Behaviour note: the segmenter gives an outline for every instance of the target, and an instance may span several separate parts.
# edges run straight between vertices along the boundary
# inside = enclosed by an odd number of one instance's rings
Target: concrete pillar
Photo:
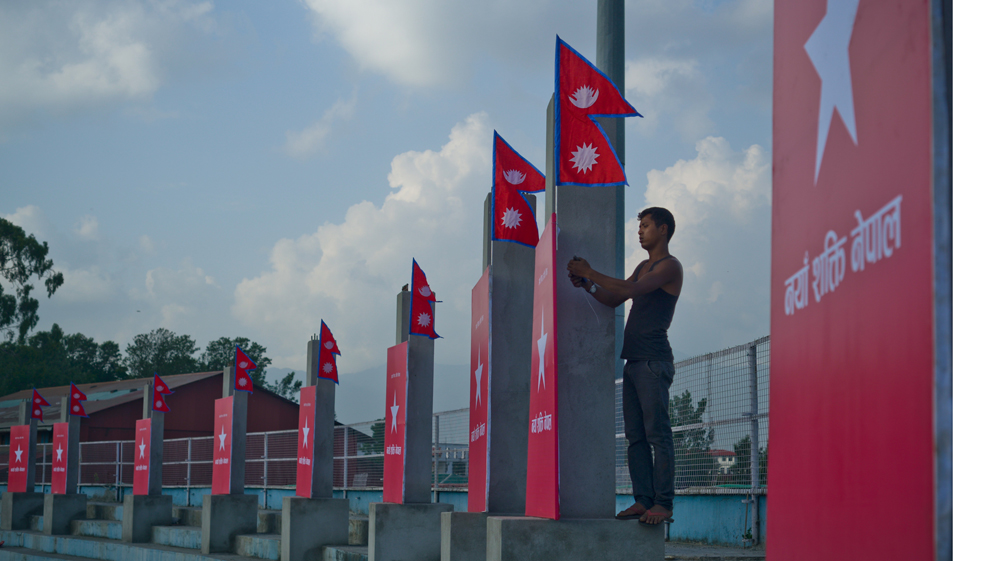
[[[244,494],[245,478],[246,434],[247,403],[249,392],[235,390],[235,370],[233,366],[225,366],[223,373],[223,391],[222,398],[234,396],[232,432],[230,440],[232,446],[230,495]]]
[[[18,419],[18,425],[29,425],[29,447],[26,453],[27,457],[26,476],[27,474],[26,492],[34,492],[36,480],[37,429],[38,423],[38,419],[32,419],[30,414],[32,405],[29,399],[25,399],[19,404]]]
[[[77,493],[79,478],[79,439],[80,417],[69,413],[70,400],[66,397],[61,401],[60,414],[60,422],[68,423],[66,459],[66,487],[65,494],[45,494],[43,505],[43,533],[50,535],[66,535],[70,533],[70,524],[72,520],[85,519],[87,507],[87,495]]]
[[[150,460],[149,481],[149,496],[162,494],[163,435],[164,431],[164,412],[154,411],[153,406],[154,393],[152,385],[148,384],[144,386],[143,407],[143,419],[151,419],[150,440],[148,450]]]
[[[125,495],[123,503],[122,540],[126,543],[148,543],[152,541],[152,526],[172,524],[172,510],[173,504],[171,496],[162,496],[163,437],[164,427],[164,412],[153,411],[153,400],[155,396],[152,385],[148,383],[143,389],[143,419],[151,419],[150,439],[147,449],[149,460],[149,486],[148,495]]]
[[[38,421],[30,418],[30,400],[25,399],[19,404],[18,419],[18,425],[29,425],[28,445],[22,457],[26,456],[26,492],[4,492],[0,501],[0,530],[16,530],[29,529],[32,515],[43,514],[44,502],[44,494],[35,492],[36,466],[37,428]]]
[[[307,361],[306,380],[316,387],[315,420],[313,447],[312,498],[331,498],[333,486],[333,464],[335,429],[335,404],[337,384],[333,381],[318,376],[319,339],[312,339],[307,344]]]

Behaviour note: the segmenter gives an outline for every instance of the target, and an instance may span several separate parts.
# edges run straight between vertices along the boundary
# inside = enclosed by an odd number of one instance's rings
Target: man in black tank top
[[[648,253],[649,258],[641,263],[629,278],[624,280],[608,276],[592,269],[587,261],[575,257],[567,266],[573,285],[587,290],[599,303],[615,308],[631,298],[633,302],[625,328],[621,358],[626,360],[623,376],[622,393],[625,434],[628,441],[628,465],[636,503],[616,515],[621,520],[637,519],[642,523],[656,525],[671,517],[674,497],[674,448],[669,416],[669,389],[674,376],[673,356],[667,334],[683,282],[683,272],[680,262],[668,252],[668,243],[675,229],[674,217],[668,210],[652,206],[639,213],[639,243]]]

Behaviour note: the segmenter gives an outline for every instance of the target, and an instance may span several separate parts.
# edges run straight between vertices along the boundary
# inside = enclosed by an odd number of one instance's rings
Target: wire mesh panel
[[[462,409],[434,414],[434,426],[432,456],[435,489],[456,490],[465,490],[468,485],[469,409]]]
[[[120,472],[120,441],[107,441],[103,442],[84,442],[80,444],[80,485],[108,485],[113,486],[119,484],[118,476]]]
[[[385,423],[383,418],[377,420],[347,425],[343,427],[345,441],[341,444],[343,449],[335,447],[335,463],[341,463],[344,471],[341,479],[335,479],[335,486],[343,485],[347,488],[363,489],[368,488],[381,488],[383,484],[384,436]]]
[[[675,455],[675,489],[682,493],[766,493],[769,377],[769,336],[753,342],[700,356],[677,363],[670,393],[669,410],[673,432]],[[616,461],[617,489],[622,493],[631,493],[631,484],[627,467],[627,445],[622,415],[621,380],[616,380]]]
[[[0,482],[5,484],[8,482],[9,468],[8,462],[9,458],[9,445],[2,445],[0,448]]]
[[[296,480],[298,449],[298,430],[267,433],[267,458],[266,462],[267,478],[267,486],[295,486]]]

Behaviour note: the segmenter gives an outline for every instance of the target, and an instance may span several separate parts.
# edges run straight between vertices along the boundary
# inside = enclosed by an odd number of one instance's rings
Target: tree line
[[[43,284],[50,298],[64,282],[63,274],[53,270],[53,262],[48,257],[48,245],[7,220],[0,218],[0,397],[34,387],[62,386],[71,383],[92,383],[153,376],[154,372],[163,375],[220,370],[233,362],[235,346],[239,345],[257,364],[257,369],[250,373],[255,383],[291,400],[301,387],[301,381],[293,381],[294,374],[290,373],[273,383],[266,382],[266,369],[271,363],[266,347],[245,337],[221,337],[210,342],[200,354],[194,338],[161,328],[135,336],[122,353],[119,345],[112,341],[99,342],[81,333],[67,334],[55,323],[49,331],[39,331],[29,335],[39,322],[38,302],[31,294],[35,281]]]

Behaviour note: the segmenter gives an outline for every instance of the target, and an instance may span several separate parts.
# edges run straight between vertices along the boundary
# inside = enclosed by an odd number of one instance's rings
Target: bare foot
[[[654,505],[653,507],[645,511],[645,513],[639,518],[639,522],[650,525],[657,525],[672,517],[672,510],[668,510],[664,507],[660,505]]]
[[[646,508],[641,503],[634,503],[634,504],[616,515],[616,519],[621,520],[631,520],[638,519],[646,512]]]

